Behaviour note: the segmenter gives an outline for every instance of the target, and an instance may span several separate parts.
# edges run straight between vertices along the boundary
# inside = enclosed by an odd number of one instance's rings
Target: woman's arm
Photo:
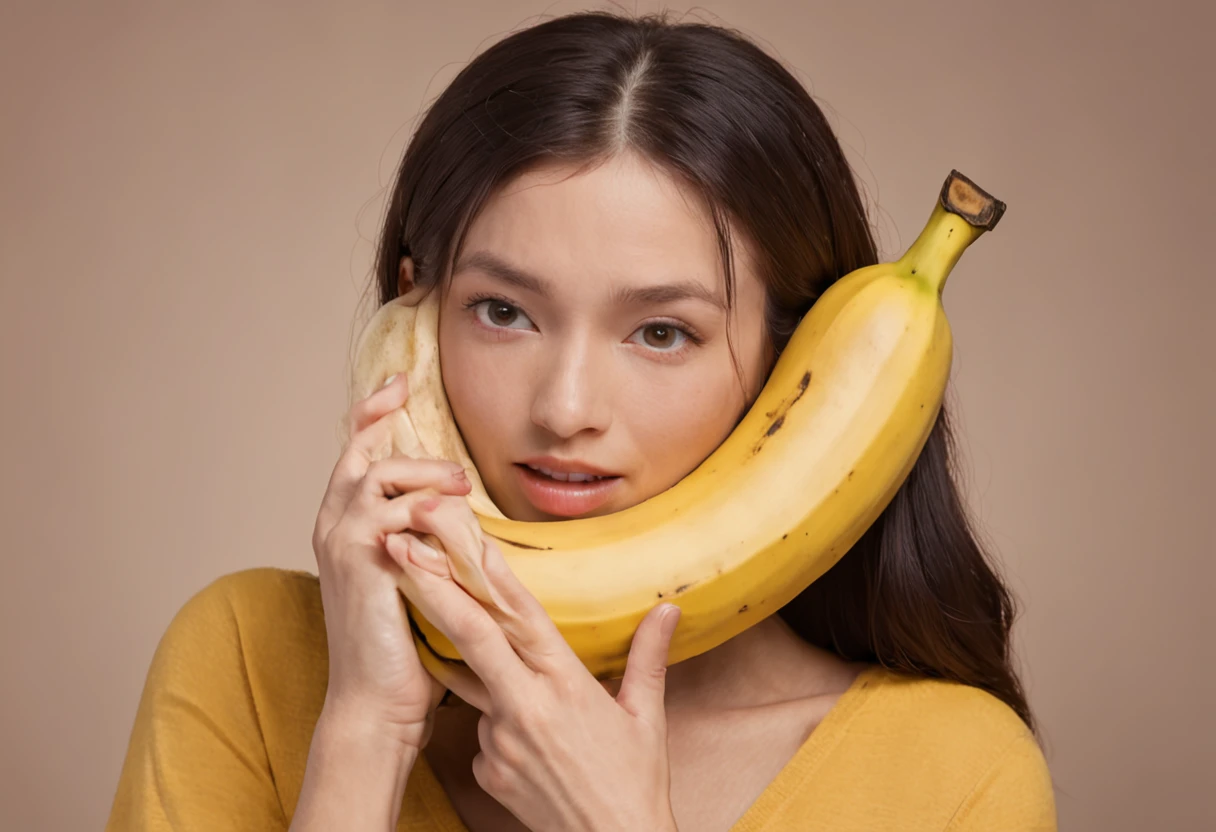
[[[313,832],[317,830],[390,830],[396,827],[409,774],[417,757],[418,749],[385,733],[382,726],[363,719],[359,713],[344,713],[334,710],[323,710],[314,732],[299,800],[289,832]]]

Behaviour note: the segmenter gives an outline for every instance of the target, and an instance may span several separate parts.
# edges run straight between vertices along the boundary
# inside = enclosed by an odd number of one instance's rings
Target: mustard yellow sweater
[[[189,600],[171,622],[152,660],[106,830],[197,832],[286,830],[298,801],[313,730],[324,700],[328,673],[327,643],[317,576],[302,572],[263,568],[223,576]],[[733,827],[734,832],[793,830],[1056,830],[1055,808],[1049,772],[1036,741],[1009,707],[980,689],[934,680],[904,678],[874,666],[861,674],[768,788]],[[421,754],[409,777],[398,829],[413,832],[463,832],[465,828]]]

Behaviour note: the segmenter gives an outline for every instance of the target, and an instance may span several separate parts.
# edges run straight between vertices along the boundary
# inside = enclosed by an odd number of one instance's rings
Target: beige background
[[[148,661],[169,618],[189,596],[222,573],[261,564],[314,569],[309,532],[339,445],[335,427],[345,403],[345,366],[387,183],[418,112],[475,52],[511,29],[582,4],[484,1],[476,3],[25,3],[0,10],[0,383],[3,388],[0,623],[0,827],[11,831],[100,829],[108,810]],[[804,2],[706,2],[694,16],[743,28],[794,67],[828,111],[872,199],[885,255],[898,255],[920,229],[944,176],[955,166],[1010,204],[1002,225],[965,256],[945,295],[956,336],[955,390],[967,454],[969,497],[1025,606],[1017,643],[1033,706],[1043,722],[1065,830],[1216,829],[1212,571],[1213,277],[1206,267],[1213,186],[1210,33],[1215,30],[1211,3]]]

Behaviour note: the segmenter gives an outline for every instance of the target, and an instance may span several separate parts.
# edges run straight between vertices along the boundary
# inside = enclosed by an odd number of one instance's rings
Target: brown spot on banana
[[[686,591],[697,583],[696,581],[683,584],[675,588],[675,590],[669,593],[665,593],[661,591],[657,592],[657,597],[661,599],[666,597],[679,595]]]
[[[782,402],[776,410],[767,412],[766,416],[773,419],[772,423],[760,439],[752,449],[752,454],[755,455],[759,453],[768,438],[776,434],[784,425],[786,416],[790,410],[799,400],[803,395],[808,387],[812,376],[811,371],[807,371],[800,380],[797,391],[787,400]]]

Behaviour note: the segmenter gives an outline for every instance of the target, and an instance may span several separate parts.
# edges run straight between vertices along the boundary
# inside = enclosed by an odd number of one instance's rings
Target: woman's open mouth
[[[559,472],[522,463],[515,463],[524,494],[533,506],[544,513],[559,516],[572,517],[588,513],[601,506],[607,501],[622,478],[618,476],[601,476],[577,472]]]

